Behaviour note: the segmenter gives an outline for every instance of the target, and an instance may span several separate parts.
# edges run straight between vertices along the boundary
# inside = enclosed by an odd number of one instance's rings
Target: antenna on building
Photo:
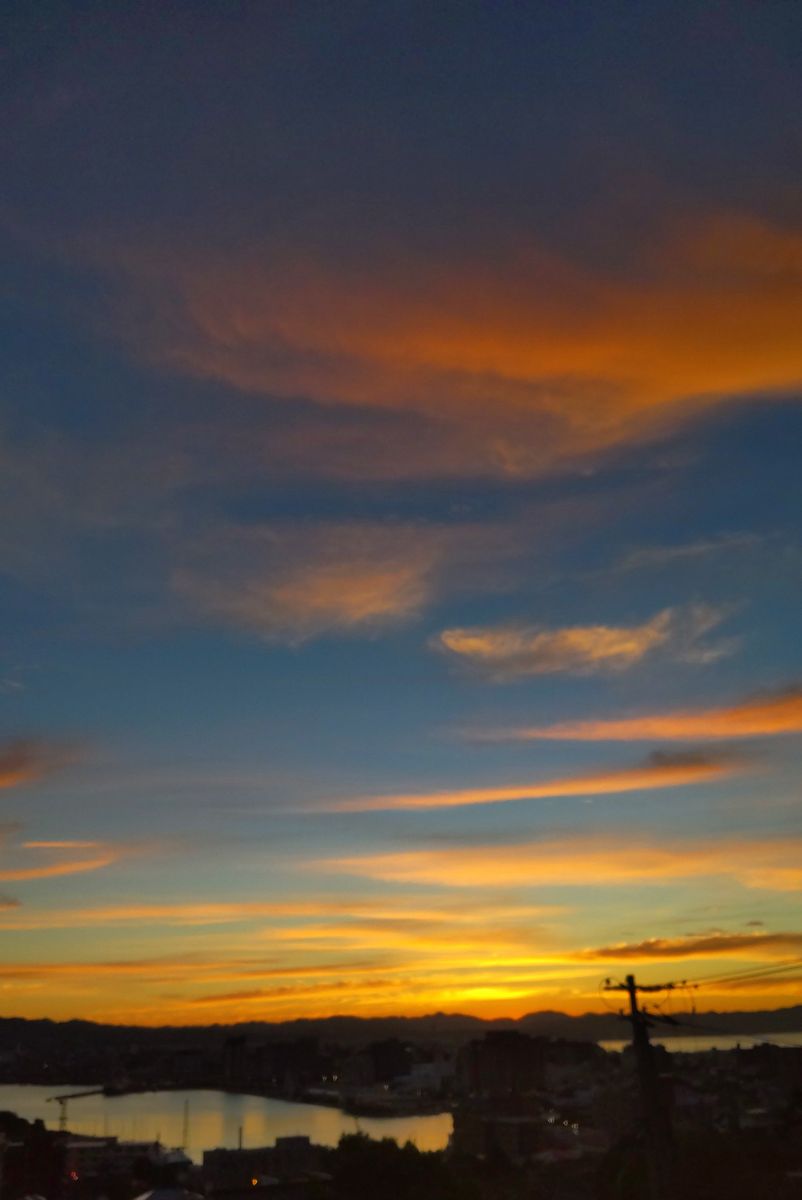
[[[184,1102],[183,1113],[182,1140],[181,1149],[186,1151],[189,1141],[189,1100],[187,1097]]]

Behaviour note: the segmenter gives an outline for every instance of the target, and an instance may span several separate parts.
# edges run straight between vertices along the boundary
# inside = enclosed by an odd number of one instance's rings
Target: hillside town
[[[528,1036],[515,1030],[493,1030],[459,1045],[413,1044],[390,1038],[345,1048],[309,1037],[286,1042],[251,1041],[244,1033],[224,1039],[218,1055],[178,1046],[157,1064],[141,1053],[107,1055],[104,1068],[115,1067],[118,1088],[209,1088],[277,1095],[388,1116],[412,1112],[451,1112],[454,1127],[447,1149],[427,1153],[354,1133],[335,1147],[319,1145],[306,1136],[279,1137],[272,1146],[207,1147],[197,1163],[185,1151],[150,1142],[71,1133],[64,1094],[60,1120],[27,1122],[11,1113],[0,1113],[0,1160],[3,1200],[44,1197],[48,1200],[127,1200],[155,1190],[154,1200],[197,1194],[222,1200],[379,1196],[530,1197],[534,1200],[634,1200],[647,1195],[648,1141],[644,1133],[644,1111],[632,1048],[610,1053],[594,1043]],[[766,1195],[766,1163],[772,1164],[772,1195],[781,1200],[802,1198],[802,1048],[767,1043],[750,1048],[674,1054],[659,1046],[652,1047],[662,1103],[668,1119],[682,1195],[707,1200]],[[35,1067],[34,1056],[21,1050],[3,1056],[3,1076]],[[74,1061],[61,1066],[90,1083],[99,1065]],[[383,1190],[369,1184],[379,1171],[388,1173]]]

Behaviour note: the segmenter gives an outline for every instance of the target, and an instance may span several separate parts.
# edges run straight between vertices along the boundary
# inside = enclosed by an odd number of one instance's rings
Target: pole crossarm
[[[634,985],[636,991],[645,993],[672,990],[683,985],[680,982],[672,982],[648,985],[638,984]],[[607,991],[616,991],[629,992],[630,988],[628,984],[624,983],[614,983],[605,982],[602,990]]]

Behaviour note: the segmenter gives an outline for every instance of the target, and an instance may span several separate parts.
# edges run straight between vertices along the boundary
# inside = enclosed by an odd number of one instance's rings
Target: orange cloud
[[[802,974],[797,967],[795,973],[791,967],[787,975],[778,975],[756,980],[736,979],[728,980],[722,985],[708,986],[705,991],[708,1003],[712,1002],[712,993],[730,998],[727,1007],[741,1006],[741,993],[757,997],[761,1000],[761,1007],[777,1002],[778,994],[791,996],[793,1003],[798,1003]]]
[[[232,1020],[231,1005],[254,1003],[264,1020],[361,1012],[366,1015],[411,1014],[439,1010],[483,1012],[489,1016],[517,1015],[543,1007],[578,1013],[599,1008],[598,968],[565,954],[544,953],[533,945],[511,953],[475,945],[470,952],[450,953],[445,943],[440,951],[417,956],[395,951],[380,958],[331,958],[321,962],[291,963],[284,952],[279,966],[254,957],[207,958],[201,954],[173,954],[141,959],[13,962],[4,969],[2,985],[7,1000],[18,997],[27,1012],[62,1017],[79,1013],[92,1019],[164,1024],[169,1021],[191,1024],[215,1019],[215,1004],[219,1003],[224,1020]],[[745,994],[756,1004],[764,1003],[767,990],[754,980],[738,981],[737,1004]],[[730,984],[725,980],[704,992],[721,1007],[726,1007]],[[767,981],[769,989],[777,987],[773,978]]]
[[[802,950],[802,933],[794,932],[760,933],[729,933],[718,932],[707,935],[672,938],[650,938],[638,943],[622,943],[581,951],[576,957],[584,960],[649,961],[653,959],[681,960],[692,957],[732,956],[751,959],[782,957]]]
[[[281,582],[268,577],[250,579],[243,590],[180,571],[174,577],[175,590],[211,617],[273,637],[286,635],[297,642],[330,630],[344,631],[406,620],[418,614],[428,598],[430,589],[426,568],[419,563],[395,564],[342,563],[302,567]]]
[[[213,903],[129,904],[74,909],[60,908],[46,911],[26,909],[0,920],[0,928],[25,930],[71,928],[86,928],[96,926],[133,924],[139,926],[201,926],[225,924],[271,917],[318,915],[321,910],[313,904],[277,904],[254,902],[221,902]]]
[[[13,787],[38,780],[67,765],[75,757],[75,750],[66,746],[53,745],[34,739],[17,739],[0,748],[0,789]]]
[[[696,661],[709,661],[728,651],[731,646],[705,646],[700,639],[722,620],[724,612],[707,606],[695,605],[685,609],[665,609],[645,623],[631,626],[578,626],[555,629],[516,625],[486,628],[446,629],[432,643],[499,682],[525,676],[559,673],[586,674],[624,671],[638,664],[658,650]]]
[[[261,922],[267,919],[296,922],[330,916],[340,919],[350,916],[366,917],[389,923],[476,924],[478,916],[459,905],[449,904],[440,897],[428,907],[418,896],[414,902],[407,897],[374,899],[370,900],[346,896],[314,897],[306,901],[252,902],[248,901],[193,902],[105,905],[89,908],[58,908],[44,910],[29,907],[0,915],[0,929],[25,931],[134,925],[138,927],[158,927],[209,926]],[[556,906],[499,903],[484,906],[483,918],[504,921],[531,920],[564,911]],[[7,901],[16,908],[16,902]]]
[[[485,982],[507,977],[516,982],[538,978],[551,978],[586,972],[587,968],[579,968],[574,960],[565,956],[543,957],[531,946],[493,952],[476,945],[450,953],[445,940],[440,952],[413,958],[386,955],[355,959],[349,957],[307,962],[288,961],[288,950],[282,950],[283,960],[279,965],[254,958],[229,957],[212,958],[199,954],[175,954],[135,959],[9,962],[3,965],[2,974],[5,983],[58,980],[68,987],[71,981],[94,986],[113,985],[118,978],[136,978],[140,986],[171,982],[192,987],[261,980],[358,979],[376,971],[397,978],[399,988],[407,977],[417,980],[419,986],[442,977],[478,978]],[[538,970],[541,963],[547,966],[545,971]],[[553,961],[559,968],[548,965]]]
[[[96,254],[101,265],[121,270],[141,297],[146,329],[136,329],[136,348],[149,343],[151,355],[174,368],[266,395],[415,414],[440,426],[443,462],[433,461],[430,446],[420,441],[431,472],[452,469],[455,455],[465,471],[525,475],[555,468],[580,456],[642,441],[708,407],[747,394],[793,389],[802,379],[798,315],[802,298],[802,237],[798,232],[725,211],[666,231],[625,273],[558,257],[526,236],[515,239],[515,254],[491,245],[483,262],[475,252],[451,261],[424,259],[373,243],[359,261],[344,261],[333,246],[251,245],[242,253],[131,248]],[[349,458],[355,473],[375,470],[369,446],[382,447],[380,429]],[[325,471],[327,452],[320,446],[315,465]],[[409,455],[409,473],[419,474],[415,452]]]
[[[137,959],[10,962],[3,965],[2,974],[5,980],[74,980],[87,984],[102,984],[106,981],[114,982],[117,978],[136,977],[143,986],[149,983],[179,982],[194,985],[248,980],[317,977],[330,975],[360,973],[377,968],[382,964],[369,962],[329,962],[317,964],[272,966],[254,959],[226,958],[209,958],[199,954],[174,954]]]
[[[13,962],[4,963],[2,970],[5,979],[26,979],[75,978],[89,981],[94,978],[126,976],[156,976],[157,978],[179,976],[197,972],[203,966],[196,958],[185,961],[177,960],[174,956],[152,959],[99,961]]]
[[[524,886],[612,886],[662,883],[685,879],[727,877],[747,887],[791,892],[802,888],[802,838],[742,840],[734,838],[652,841],[637,837],[628,838],[592,836],[534,841],[511,844],[408,851],[318,860],[314,868],[387,881],[432,884],[451,887]]]
[[[485,740],[568,740],[591,741],[638,740],[701,740],[772,736],[802,732],[802,689],[795,688],[745,701],[735,706],[708,709],[685,710],[626,718],[572,721],[551,725],[526,727],[484,732],[473,735]]]
[[[409,949],[418,954],[444,956],[450,960],[454,955],[483,953],[506,954],[528,948],[532,953],[535,939],[532,926],[501,927],[493,920],[483,922],[480,918],[471,927],[443,922],[437,925],[424,921],[343,921],[270,931],[268,939],[306,947],[313,945],[336,945],[353,951]]]
[[[518,785],[354,798],[327,806],[334,811],[351,812],[397,810],[435,809],[565,796],[592,796],[668,788],[715,781],[743,770],[743,765],[732,758],[713,758],[695,754],[672,755],[654,753],[645,762],[633,767]]]
[[[391,981],[379,979],[361,981],[361,986],[355,989],[353,982],[333,981],[300,987],[291,985],[268,989],[260,989],[196,997],[189,1002],[195,1005],[238,1004],[256,1001],[263,1003],[280,999],[284,1001],[288,999],[296,1000],[313,996],[329,995],[343,992],[346,988],[351,994],[351,1002],[358,1004],[366,991],[371,995],[376,992],[393,986]]]
[[[15,849],[13,865],[4,865],[0,859],[0,881],[24,881],[79,874],[102,869],[117,863],[125,856],[141,852],[142,846],[124,846],[90,840],[60,840],[56,841],[24,841]],[[78,851],[92,852],[78,855]],[[21,914],[24,922],[26,914]]]
[[[446,568],[451,582],[471,571],[471,563],[494,539],[494,531],[465,526],[458,529],[413,524],[357,521],[339,523],[291,524],[221,531],[207,536],[195,546],[184,547],[172,580],[174,591],[204,616],[271,637],[296,643],[329,631],[349,632],[373,629],[415,618],[436,593]]]
[[[84,849],[91,848],[96,848],[101,844],[94,840],[82,840],[68,839],[66,840],[31,840],[22,842],[22,847],[26,849],[37,849],[52,850],[73,849],[80,848]]]
[[[92,856],[78,859],[59,860],[28,867],[8,868],[0,868],[0,881],[6,882],[15,881],[22,881],[84,873],[105,868],[117,862],[120,856],[119,852],[113,849],[106,849]]]

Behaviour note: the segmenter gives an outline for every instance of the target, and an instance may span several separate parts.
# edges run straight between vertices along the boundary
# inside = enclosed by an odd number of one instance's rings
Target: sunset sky
[[[454,1011],[489,1016],[604,1010],[601,980],[633,971],[645,982],[721,977],[693,994],[698,1009],[776,1008],[799,1002],[802,985],[802,653],[800,649],[802,380],[802,8],[795,2],[288,0],[81,4],[28,1],[4,6],[0,454],[0,1013],[150,1024]]]

